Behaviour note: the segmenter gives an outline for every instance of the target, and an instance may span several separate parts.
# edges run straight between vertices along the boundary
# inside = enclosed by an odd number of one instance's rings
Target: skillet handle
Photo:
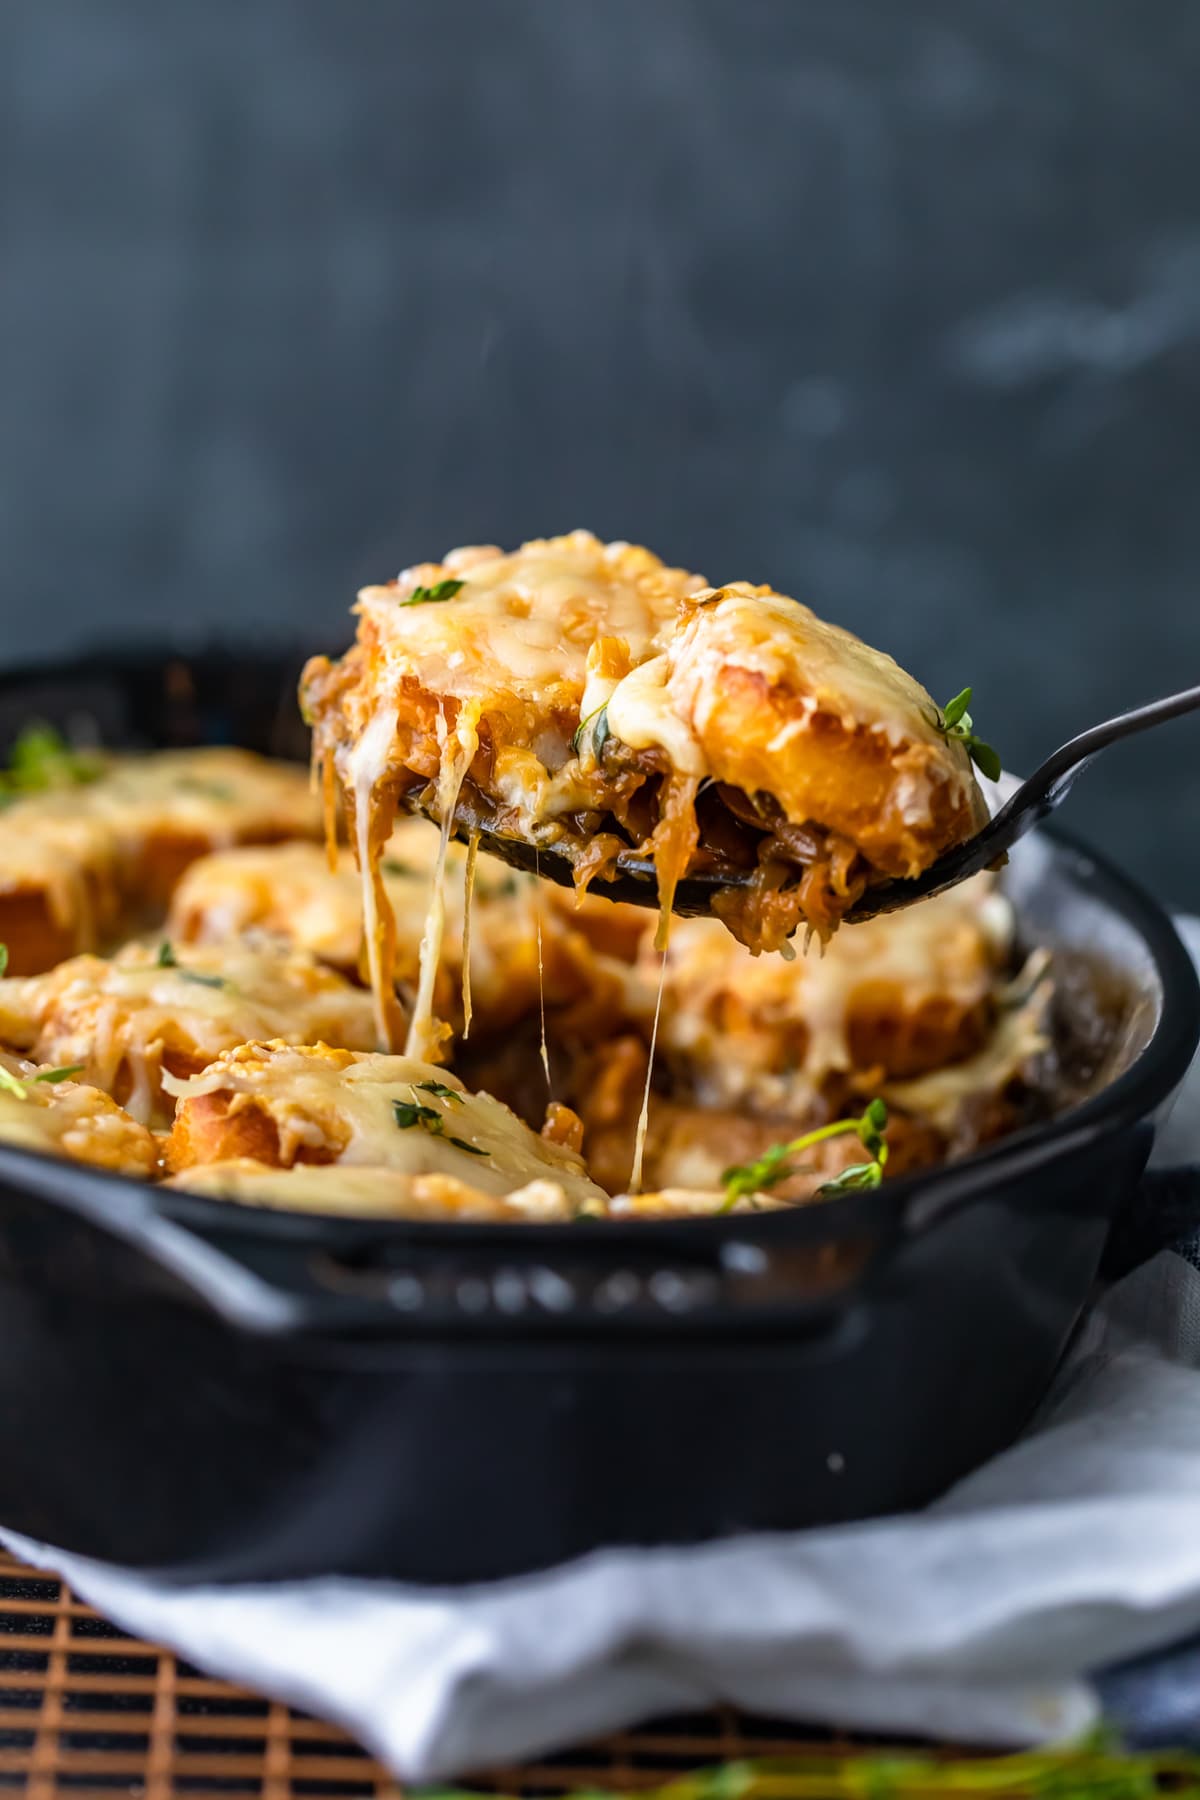
[[[1148,1168],[1130,1200],[1121,1208],[1115,1218],[1101,1267],[1102,1277],[1111,1280],[1131,1271],[1162,1249],[1182,1246],[1200,1233],[1200,1165],[1183,1165],[1175,1168]]]
[[[7,1275],[19,1283],[52,1260],[58,1283],[138,1297],[171,1290],[248,1336],[266,1338],[452,1330],[456,1337],[559,1335],[565,1322],[595,1335],[770,1328],[782,1318],[821,1355],[861,1328],[858,1274],[895,1236],[894,1218],[864,1239],[860,1253],[842,1269],[831,1267],[823,1245],[758,1244],[733,1236],[688,1247],[641,1232],[616,1255],[596,1260],[585,1233],[604,1228],[580,1225],[565,1243],[520,1242],[501,1226],[494,1240],[473,1241],[452,1224],[417,1241],[389,1245],[378,1221],[343,1221],[334,1244],[314,1218],[277,1214],[265,1232],[253,1211],[180,1193],[167,1205],[161,1189],[0,1144],[0,1288]]]

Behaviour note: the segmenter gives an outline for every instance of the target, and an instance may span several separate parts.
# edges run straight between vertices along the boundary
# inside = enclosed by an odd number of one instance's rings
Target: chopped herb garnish
[[[1001,759],[995,749],[975,734],[971,715],[968,709],[974,691],[968,686],[935,713],[934,728],[948,740],[960,741],[964,746],[970,758],[987,778],[994,781],[999,779],[1002,771]]]
[[[478,1156],[487,1156],[486,1151],[446,1132],[444,1119],[437,1110],[415,1101],[409,1102],[393,1099],[392,1106],[395,1122],[400,1129],[408,1129],[417,1126],[424,1128],[433,1136],[442,1137],[451,1145],[467,1153]],[[419,1090],[461,1101],[462,1095],[438,1082],[412,1084],[414,1092]]]
[[[84,1072],[86,1065],[79,1064],[55,1068],[43,1069],[32,1077],[33,1082],[49,1084],[56,1084],[71,1079]]]
[[[448,601],[457,595],[466,584],[463,580],[445,578],[429,586],[419,585],[414,588],[408,598],[399,602],[399,606],[408,606],[425,603],[434,603]]]
[[[103,760],[92,753],[74,750],[54,728],[43,723],[35,723],[25,728],[16,739],[11,752],[7,770],[0,772],[0,805],[5,805],[25,794],[86,784],[98,779],[104,772]]]
[[[384,872],[395,877],[412,877],[417,873],[412,867],[395,858],[386,857],[382,860],[381,867]]]
[[[861,1117],[839,1120],[789,1141],[772,1146],[755,1162],[726,1169],[721,1177],[725,1195],[722,1211],[732,1210],[738,1200],[769,1189],[799,1172],[790,1159],[824,1141],[854,1132],[872,1159],[871,1163],[855,1165],[823,1185],[818,1191],[821,1195],[852,1187],[872,1187],[878,1185],[888,1153],[884,1136],[888,1118],[886,1104],[877,1097],[869,1103]],[[871,1178],[864,1173],[868,1168],[877,1171]]]
[[[156,967],[177,970],[183,979],[197,985],[213,988],[222,988],[227,985],[223,976],[207,975],[194,971],[185,969],[180,965],[169,940],[165,940],[160,944],[156,959]]]
[[[598,760],[610,733],[607,716],[607,702],[605,702],[580,721],[571,741],[572,750],[578,755],[582,753],[583,735],[592,721],[596,721],[592,734],[592,746],[594,755]]]
[[[22,1100],[28,1097],[27,1087],[0,1064],[0,1090],[5,1090]]]
[[[823,1198],[836,1193],[871,1189],[880,1186],[882,1179],[882,1165],[878,1160],[851,1165],[822,1184],[817,1193]]]
[[[392,1104],[395,1122],[400,1129],[408,1129],[420,1124],[433,1123],[439,1132],[442,1128],[441,1115],[434,1109],[417,1102],[407,1102],[393,1099]]]
[[[3,977],[7,970],[9,955],[6,943],[0,943],[0,977]]]

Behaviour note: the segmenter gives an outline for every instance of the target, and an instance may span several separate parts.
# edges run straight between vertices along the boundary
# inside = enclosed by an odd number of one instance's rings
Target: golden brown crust
[[[665,911],[681,876],[701,868],[730,879],[716,912],[732,933],[756,952],[780,948],[802,922],[826,939],[871,880],[918,873],[987,816],[966,751],[943,734],[931,696],[891,660],[784,596],[740,582],[713,591],[641,549],[576,534],[526,545],[509,556],[490,548],[455,553],[360,594],[358,642],[339,663],[314,658],[301,683],[318,765],[337,774],[370,898],[372,979],[380,1028],[391,1032],[392,926],[375,862],[398,807],[552,849],[572,861],[579,886],[614,871],[626,853],[652,858]],[[422,1021],[408,1043],[438,1041]]]
[[[278,1122],[266,1106],[250,1095],[240,1107],[232,1108],[231,1094],[219,1091],[191,1096],[179,1107],[165,1147],[165,1162],[172,1172],[204,1164],[244,1159],[269,1168],[287,1168],[298,1162],[325,1165],[335,1162],[340,1145],[327,1135],[319,1144],[292,1143],[285,1156]]]
[[[143,1179],[153,1177],[160,1167],[159,1143],[146,1128],[130,1117],[108,1095],[76,1080],[39,1080],[47,1072],[33,1063],[0,1053],[0,1067],[6,1079],[0,1089],[0,1142],[74,1160],[115,1173]]]
[[[274,842],[287,838],[320,835],[319,808],[303,770],[235,749],[204,749],[104,759],[105,773],[84,785],[25,796],[0,810],[0,941],[8,944],[11,974],[37,974],[76,952],[98,949],[162,908],[187,865],[220,844]]]
[[[7,969],[13,975],[26,975],[49,969],[86,946],[81,940],[86,937],[82,912],[76,912],[64,920],[56,916],[48,887],[28,886],[0,892],[0,941],[8,951]]]
[[[200,1164],[250,1160],[266,1168],[287,1169],[306,1163],[337,1164],[328,1177],[332,1194],[344,1170],[391,1170],[400,1195],[413,1177],[439,1176],[489,1201],[508,1199],[535,1187],[530,1204],[548,1216],[573,1217],[581,1206],[603,1207],[605,1196],[588,1177],[581,1159],[567,1140],[574,1134],[563,1111],[550,1119],[550,1135],[541,1138],[490,1096],[471,1093],[445,1072],[410,1058],[348,1053],[322,1045],[298,1047],[277,1042],[242,1045],[220,1057],[183,1090],[166,1152],[169,1166],[177,1175]]]
[[[134,942],[109,961],[89,954],[68,960],[44,975],[0,981],[0,1040],[44,1063],[84,1066],[87,1081],[118,1099],[145,1124],[171,1118],[170,1081],[191,1077],[222,1052],[266,1032],[292,1042],[335,1041],[365,1048],[374,1042],[369,997],[303,953],[243,945],[192,947],[164,967],[160,947]]]

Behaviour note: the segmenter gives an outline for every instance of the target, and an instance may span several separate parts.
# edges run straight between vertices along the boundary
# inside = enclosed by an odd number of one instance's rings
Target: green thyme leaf
[[[838,1120],[789,1141],[771,1146],[754,1162],[725,1169],[720,1180],[725,1192],[721,1212],[731,1211],[739,1200],[766,1191],[800,1172],[790,1159],[824,1141],[850,1133],[856,1134],[874,1160],[868,1165],[853,1165],[857,1172],[869,1167],[877,1172],[871,1177],[859,1174],[854,1182],[844,1182],[840,1176],[821,1187],[817,1192],[837,1191],[835,1184],[861,1187],[878,1185],[889,1152],[884,1137],[888,1118],[886,1104],[877,1097],[869,1103],[861,1117]]]
[[[180,971],[181,978],[193,984],[213,988],[224,988],[227,984],[225,978],[215,975],[208,975],[183,968],[176,956],[172,945],[169,940],[163,940],[159,947],[155,967]]]
[[[600,759],[605,745],[611,735],[608,718],[607,704],[601,710],[593,731],[593,750],[596,760]]]
[[[882,1180],[882,1164],[879,1160],[849,1166],[822,1184],[817,1190],[817,1197],[823,1198],[840,1192],[868,1190],[878,1187]]]
[[[457,595],[466,584],[463,580],[445,578],[429,586],[417,585],[408,598],[399,602],[399,606],[408,606],[430,602],[434,603],[448,601]]]
[[[441,1137],[454,1147],[475,1156],[487,1156],[486,1151],[446,1132],[445,1122],[440,1112],[417,1101],[409,1102],[393,1099],[392,1106],[395,1122],[401,1130],[421,1126],[432,1136]],[[438,1081],[411,1084],[414,1092],[422,1091],[461,1102],[463,1096]]]
[[[594,753],[598,758],[605,742],[610,734],[607,719],[607,701],[595,709],[581,720],[571,740],[571,747],[576,756],[582,753],[584,733],[592,722],[596,721],[592,739]]]
[[[29,1096],[26,1086],[8,1071],[4,1066],[0,1063],[0,1090],[6,1090],[19,1099],[25,1099]]]
[[[886,1129],[888,1122],[888,1113],[886,1104],[882,1098],[876,1097],[868,1105],[863,1114],[863,1121],[870,1125],[876,1132],[881,1132]]]
[[[7,771],[0,771],[0,803],[8,803],[24,794],[87,784],[99,778],[104,772],[103,760],[94,754],[73,749],[55,728],[38,721],[26,727],[18,736],[11,751]]]
[[[967,729],[970,730],[970,716],[967,711],[974,690],[968,686],[944,706],[941,710],[941,717],[945,727],[952,727],[965,720]]]
[[[989,780],[998,780],[1002,771],[1001,758],[994,748],[975,734],[972,716],[967,709],[972,697],[973,688],[967,687],[947,703],[944,708],[936,709],[933,721],[934,727],[945,739],[961,742],[973,762]]]
[[[41,1070],[31,1078],[36,1083],[55,1084],[71,1079],[84,1072],[86,1065],[79,1064],[61,1067]]]
[[[988,780],[998,781],[1002,773],[1002,764],[1000,756],[993,747],[976,738],[972,737],[967,743],[968,754]]]
[[[6,944],[0,942],[0,977],[4,976],[7,970],[9,958],[8,948]]]
[[[385,857],[381,863],[381,868],[385,873],[399,878],[410,877],[414,876],[416,872],[412,867],[395,858]]]
[[[421,1124],[436,1126],[435,1135],[442,1129],[441,1116],[437,1111],[418,1102],[407,1102],[393,1099],[392,1106],[395,1122],[400,1129],[408,1129]]]

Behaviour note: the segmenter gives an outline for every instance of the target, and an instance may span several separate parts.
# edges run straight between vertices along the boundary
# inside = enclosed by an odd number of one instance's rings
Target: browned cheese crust
[[[236,749],[204,748],[131,757],[104,756],[100,777],[85,784],[20,798],[0,809],[0,941],[7,945],[11,974],[38,974],[76,952],[98,948],[129,932],[164,905],[182,872],[195,858],[220,846],[320,835],[320,809],[303,770]]]
[[[870,880],[918,873],[987,816],[965,749],[940,733],[931,696],[891,660],[786,596],[741,582],[714,590],[635,545],[607,544],[579,533],[530,543],[509,556],[491,547],[458,551],[360,595],[358,641],[338,663],[313,658],[302,681],[302,699],[329,802],[340,792],[351,816],[357,856],[372,885],[371,922],[379,950],[372,972],[381,1008],[388,1006],[395,937],[378,865],[398,807],[565,854],[581,889],[637,854],[654,858],[664,908],[681,876],[707,869],[742,882],[721,898],[720,917],[754,951],[778,949],[802,923],[827,938]]]

